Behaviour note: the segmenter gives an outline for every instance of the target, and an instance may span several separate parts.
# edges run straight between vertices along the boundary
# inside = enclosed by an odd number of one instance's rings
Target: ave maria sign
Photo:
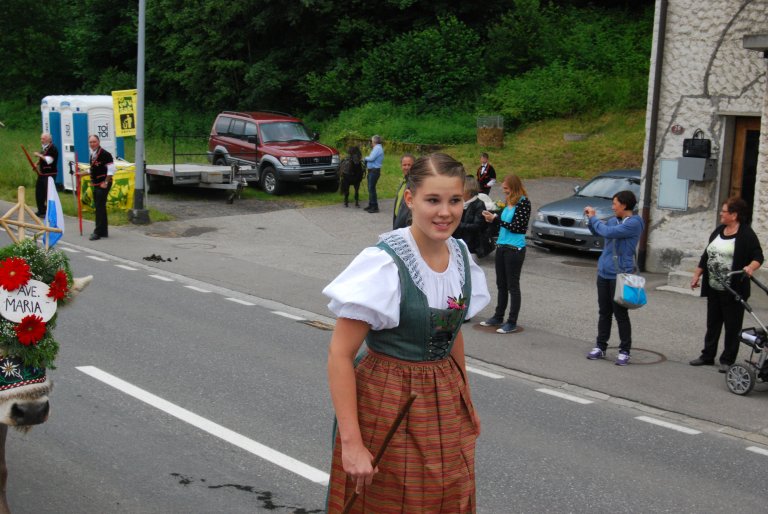
[[[0,287],[0,315],[6,319],[19,324],[25,316],[32,315],[36,315],[41,317],[46,323],[56,314],[57,302],[48,296],[49,286],[42,282],[35,280],[29,280],[26,284],[12,291],[8,291]]]

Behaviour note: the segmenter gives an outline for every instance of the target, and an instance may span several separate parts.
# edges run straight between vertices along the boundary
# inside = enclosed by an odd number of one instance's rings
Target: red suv
[[[242,176],[258,181],[265,193],[277,195],[284,193],[290,183],[314,184],[322,191],[335,191],[338,187],[339,152],[335,149],[317,142],[318,134],[311,135],[301,120],[287,114],[267,111],[259,112],[242,112],[224,111],[217,116],[209,136],[208,158],[211,163],[223,165],[240,164]]]

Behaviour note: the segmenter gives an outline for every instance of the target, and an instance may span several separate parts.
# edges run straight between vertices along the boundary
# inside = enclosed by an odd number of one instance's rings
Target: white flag
[[[62,207],[53,178],[48,177],[47,198],[46,226],[53,228],[57,228],[61,229],[61,233],[51,232],[46,232],[47,242],[48,248],[52,247],[63,237],[64,231],[64,219]]]

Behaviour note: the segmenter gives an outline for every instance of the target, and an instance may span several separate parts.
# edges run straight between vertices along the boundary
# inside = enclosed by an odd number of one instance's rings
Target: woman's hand
[[[362,492],[364,485],[371,485],[374,474],[378,472],[378,468],[373,468],[372,464],[373,460],[373,456],[367,448],[360,442],[358,443],[342,444],[342,463],[345,473],[351,478],[355,485],[355,491],[358,495]]]
[[[692,290],[696,289],[700,284],[700,278],[703,272],[704,271],[700,268],[696,268],[696,269],[693,274],[693,276],[691,280],[690,286]]]
[[[476,409],[473,409],[472,416],[473,420],[476,430],[476,435],[479,437],[481,433],[481,424],[479,416]]]
[[[486,210],[482,210],[482,215],[486,222],[490,223],[491,222],[495,219],[497,215]]]

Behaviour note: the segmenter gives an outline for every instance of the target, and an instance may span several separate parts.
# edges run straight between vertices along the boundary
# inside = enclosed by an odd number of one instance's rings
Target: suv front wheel
[[[281,183],[277,178],[275,170],[272,166],[266,166],[262,171],[260,179],[261,186],[264,192],[271,195],[282,195],[285,191],[285,184]]]

